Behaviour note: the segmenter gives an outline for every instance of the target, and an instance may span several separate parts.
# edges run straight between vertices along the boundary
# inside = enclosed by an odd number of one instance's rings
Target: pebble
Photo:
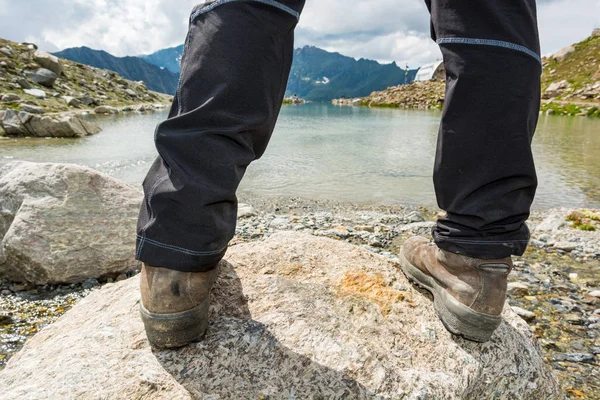
[[[514,312],[526,321],[532,321],[536,317],[535,313],[532,312],[516,306],[511,306]]]
[[[552,246],[556,249],[561,250],[566,252],[570,252],[576,249],[579,244],[578,243],[570,242],[557,242]]]
[[[571,313],[563,316],[563,319],[573,325],[584,325],[585,321],[583,317],[580,315],[575,313]]]
[[[256,214],[253,207],[247,204],[241,203],[239,204],[238,205],[238,218],[246,218],[254,216],[256,216]]]
[[[553,361],[564,361],[580,363],[592,363],[594,360],[594,354],[588,353],[557,353],[551,357]]]
[[[99,284],[98,280],[94,279],[89,279],[85,281],[81,284],[81,285],[83,289],[90,289],[94,287],[99,285]]]
[[[529,294],[529,285],[526,284],[521,282],[509,282],[507,288],[509,295],[521,297],[530,295]]]

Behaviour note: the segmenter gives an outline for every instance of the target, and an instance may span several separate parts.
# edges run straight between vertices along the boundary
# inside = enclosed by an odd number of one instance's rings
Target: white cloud
[[[0,0],[0,36],[14,41],[31,41],[50,51],[81,45],[104,50],[118,56],[142,54],[181,44],[185,36],[189,13],[198,0],[63,0]],[[354,57],[375,59],[382,62],[396,61],[401,66],[408,62],[411,68],[440,57],[439,50],[429,38],[429,15],[422,0],[308,0],[296,34],[297,46],[312,45]],[[538,0],[538,11],[543,53],[547,53],[586,38],[594,27],[600,27],[600,0]]]

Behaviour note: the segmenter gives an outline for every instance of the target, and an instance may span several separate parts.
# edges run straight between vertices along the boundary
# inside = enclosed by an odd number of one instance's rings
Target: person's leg
[[[235,233],[237,209],[236,191],[248,165],[263,154],[271,135],[282,103],[293,55],[293,33],[305,0],[219,0],[198,7],[193,11],[181,65],[180,84],[168,119],[157,126],[155,140],[159,156],[150,170],[143,184],[145,195],[138,223],[137,258],[147,264],[187,272],[207,271],[215,267],[224,254],[228,243]]]
[[[410,280],[433,293],[435,309],[448,331],[475,341],[487,341],[501,322],[500,316],[506,299],[507,277],[512,268],[511,255],[522,255],[530,238],[526,224],[537,183],[531,149],[531,143],[539,113],[541,65],[537,27],[535,0],[512,0],[501,2],[486,0],[474,2],[466,0],[427,0],[432,22],[432,36],[441,47],[447,76],[446,98],[439,134],[434,173],[434,182],[439,205],[448,215],[439,219],[433,233],[435,244],[419,237],[409,239],[403,245],[400,257],[402,269]]]
[[[217,268],[235,231],[237,215],[236,191],[248,165],[263,154],[272,133],[282,103],[293,56],[293,33],[305,0],[218,0],[200,5],[193,10],[181,65],[180,84],[168,119],[157,126],[155,140],[159,155],[143,183],[145,197],[141,208],[138,225],[136,258],[143,261],[141,280],[141,312],[149,341],[157,347],[180,347],[200,338],[206,332],[210,290],[216,278]]]
[[[431,0],[432,35],[442,51],[447,77],[446,99],[439,134],[434,173],[434,183],[439,207],[447,212],[447,216],[439,219],[433,233],[436,244],[444,250],[480,258],[500,258],[512,255],[522,255],[530,238],[526,223],[537,185],[531,145],[539,114],[541,66],[535,0],[511,0],[507,1]]]

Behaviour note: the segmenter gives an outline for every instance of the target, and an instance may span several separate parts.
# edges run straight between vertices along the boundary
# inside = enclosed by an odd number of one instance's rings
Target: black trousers
[[[136,258],[148,264],[183,271],[205,271],[213,268],[224,255],[228,244],[235,232],[237,211],[236,191],[248,165],[264,153],[280,110],[292,61],[294,29],[304,5],[304,0],[218,0],[196,7],[192,12],[181,68],[180,83],[168,119],[157,126],[154,139],[159,154],[143,183],[145,195],[138,222]],[[439,135],[434,171],[434,181],[438,205],[448,213],[433,230],[434,241],[443,249],[479,258],[500,258],[524,253],[530,233],[525,225],[537,184],[531,146],[539,109],[541,64],[534,0],[427,0],[432,22],[432,36],[442,49],[447,75],[446,99]]]

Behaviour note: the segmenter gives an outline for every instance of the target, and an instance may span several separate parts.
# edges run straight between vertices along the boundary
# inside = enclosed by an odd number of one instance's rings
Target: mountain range
[[[381,64],[373,60],[361,59],[357,60],[337,53],[333,53],[311,46],[296,49],[286,92],[287,97],[294,94],[307,100],[324,101],[342,97],[362,97],[391,86],[413,82],[417,70],[404,71],[395,64]],[[183,45],[161,50],[151,54],[137,57],[115,57],[104,51],[93,50],[86,47],[70,48],[54,54],[59,57],[105,69],[113,70],[128,79],[144,81],[150,89],[160,92],[172,94],[176,92]]]
[[[87,47],[79,47],[77,48],[71,48],[55,53],[57,57],[93,66],[93,67],[107,69],[116,72],[125,78],[134,81],[144,81],[147,87],[153,91],[170,94],[174,94],[178,84],[179,74],[152,64],[139,57],[116,57],[102,50],[94,50]]]

